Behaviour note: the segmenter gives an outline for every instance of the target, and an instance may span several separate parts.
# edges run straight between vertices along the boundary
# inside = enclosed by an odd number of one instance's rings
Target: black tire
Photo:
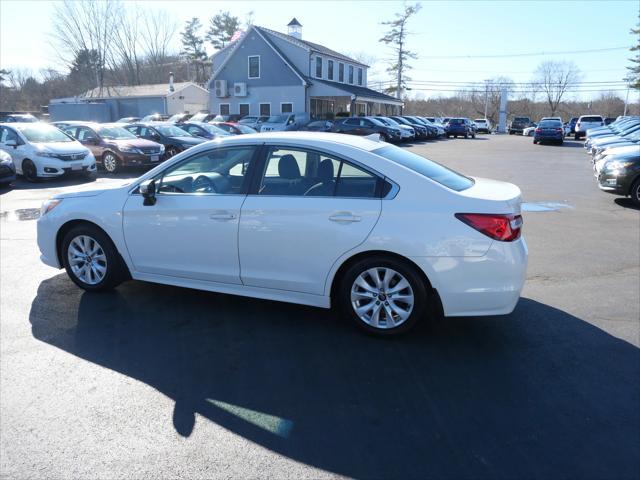
[[[562,146],[563,144],[563,140],[559,140],[558,143],[559,146]]]
[[[534,145],[537,144],[537,140],[534,139],[533,142]]]
[[[111,239],[100,229],[93,225],[89,224],[85,224],[74,227],[65,234],[62,242],[60,254],[61,260],[68,275],[73,282],[82,289],[95,292],[111,290],[128,278],[128,270]],[[80,278],[73,270],[69,256],[69,248],[71,243],[79,237],[87,237],[95,241],[104,254],[105,259],[104,262],[96,258],[90,258],[91,263],[107,269],[103,278],[95,283],[89,283]]]
[[[178,149],[176,147],[172,146],[171,146],[167,148],[166,153],[166,158],[168,159],[174,156],[179,153]]]
[[[640,207],[640,177],[635,180],[630,189],[630,190],[629,194],[633,203],[636,207]]]
[[[37,177],[37,169],[34,163],[28,159],[24,159],[21,166],[22,168],[22,175],[28,182],[35,183],[41,180]]]
[[[118,173],[121,168],[121,164],[119,159],[114,153],[110,152],[106,152],[103,156],[102,166],[108,173],[113,174]]]
[[[464,134],[464,138],[467,139],[469,138],[469,135],[466,131]]]
[[[384,143],[388,143],[390,142],[390,138],[387,134],[381,133],[383,134],[380,134],[381,141],[386,142]]]
[[[337,301],[342,311],[344,318],[348,319],[365,332],[379,336],[391,336],[407,332],[417,324],[425,315],[429,298],[427,287],[414,266],[407,262],[383,256],[374,256],[359,261],[349,267],[340,280],[336,293]],[[404,294],[413,293],[413,305],[407,318],[394,326],[381,326],[382,319],[378,322],[379,328],[366,322],[355,312],[352,300],[352,288],[357,278],[371,269],[390,269],[400,275],[392,277],[392,281],[404,277],[410,286],[410,290],[403,289]],[[382,293],[377,298],[365,303],[380,310],[380,316],[385,316],[385,325],[388,320],[386,311],[397,311],[387,301],[386,295]],[[401,301],[397,304],[391,301],[392,305],[402,305]],[[390,282],[391,288],[395,285]]]

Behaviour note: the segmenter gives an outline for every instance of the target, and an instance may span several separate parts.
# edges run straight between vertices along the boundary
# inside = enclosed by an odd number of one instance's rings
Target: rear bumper
[[[151,154],[138,154],[130,153],[122,155],[122,162],[123,166],[143,166],[156,165],[160,163],[165,160],[165,156],[164,151],[163,153]],[[157,160],[153,161],[151,159],[157,157]]]
[[[480,316],[509,314],[513,311],[519,299],[525,281],[528,258],[528,250],[524,237],[514,242],[500,242],[494,241],[485,255],[481,257],[411,257],[413,261],[421,267],[440,296],[445,316]]]

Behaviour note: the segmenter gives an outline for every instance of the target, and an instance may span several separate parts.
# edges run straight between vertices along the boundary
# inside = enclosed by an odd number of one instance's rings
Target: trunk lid
[[[469,212],[476,213],[506,213],[521,214],[521,209],[522,197],[521,190],[516,185],[506,182],[484,178],[472,177],[475,183],[472,187],[456,193],[473,201],[469,203]]]

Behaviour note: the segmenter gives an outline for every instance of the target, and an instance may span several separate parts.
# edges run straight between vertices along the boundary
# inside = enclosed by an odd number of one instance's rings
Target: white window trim
[[[346,76],[347,72],[346,71],[345,64],[341,62],[338,62],[338,72],[337,81],[340,83],[346,83]],[[340,65],[342,65],[343,69],[342,67],[343,76],[342,80],[340,80]]]
[[[230,103],[220,103],[219,105],[218,112],[219,110],[219,115],[229,115],[231,114]],[[222,108],[220,108],[224,105],[227,105],[228,109],[228,113],[227,114],[223,114],[222,112]]]
[[[314,74],[315,78],[323,79],[324,69],[324,59],[320,56],[316,56],[314,60]],[[320,76],[317,75],[317,64],[319,58],[320,60]]]
[[[293,114],[294,112],[294,108],[293,110],[294,103],[292,102],[280,102],[280,114],[285,114],[289,113]],[[282,110],[282,106],[285,104],[291,105],[291,112],[283,112]]]
[[[334,60],[328,59],[327,62],[327,79],[331,81],[334,81],[335,75],[335,66],[336,62]],[[330,62],[332,66],[331,73],[331,77],[329,77],[330,70],[329,66]]]
[[[260,79],[261,77],[261,56],[259,55],[249,55],[247,58],[247,69],[248,67],[247,74],[247,78],[250,79]],[[255,77],[250,76],[250,59],[252,58],[258,58],[258,75],[259,76]]]
[[[238,106],[238,113],[240,116],[241,112],[241,106],[243,105],[247,105],[248,107],[248,111],[247,115],[250,115],[250,108],[251,104],[249,103],[239,103]]]
[[[267,116],[271,116],[272,114],[271,106],[271,102],[260,102],[259,105],[258,113],[258,117],[263,116],[262,112],[261,111],[261,106],[264,105],[269,105],[269,115]]]

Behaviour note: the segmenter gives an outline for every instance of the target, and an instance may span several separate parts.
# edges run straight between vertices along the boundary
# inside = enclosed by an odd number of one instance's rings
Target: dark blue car
[[[545,120],[540,122],[534,132],[533,144],[546,142],[551,143],[563,144],[564,134],[564,128],[562,122],[557,120]]]
[[[470,120],[467,118],[451,118],[445,126],[445,131],[447,138],[452,137],[456,138],[459,136],[466,138],[470,137],[475,138],[475,131],[472,125]]]

